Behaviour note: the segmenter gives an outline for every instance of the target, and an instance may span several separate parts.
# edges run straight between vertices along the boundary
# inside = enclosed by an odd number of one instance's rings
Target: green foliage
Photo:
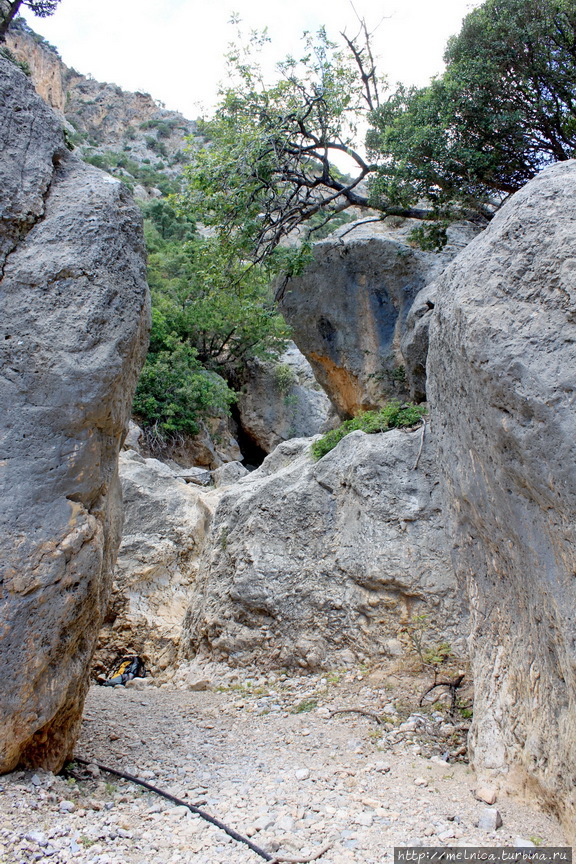
[[[435,218],[451,218],[468,207],[487,218],[506,195],[517,190],[548,163],[571,158],[576,151],[576,100],[574,86],[576,71],[576,3],[572,0],[489,0],[466,16],[460,34],[450,40],[445,56],[447,71],[424,89],[400,87],[372,115],[373,127],[367,136],[368,147],[381,164],[371,184],[371,201],[379,207],[384,201],[406,206],[422,200],[430,201]]]
[[[447,243],[447,229],[450,221],[446,219],[440,219],[434,222],[422,224],[411,230],[408,237],[410,243],[425,251],[441,251]]]
[[[0,45],[0,57],[2,57],[15,65],[20,68],[22,72],[29,77],[31,77],[31,70],[29,64],[24,60],[17,60],[10,50],[4,45]]]
[[[288,394],[289,390],[297,383],[297,378],[291,367],[285,363],[276,363],[273,372],[275,385],[281,393],[285,395]]]
[[[423,661],[428,665],[440,665],[448,660],[453,655],[453,651],[450,644],[445,641],[427,649],[423,654]]]
[[[155,130],[158,136],[162,138],[169,138],[179,126],[179,121],[174,118],[167,120],[156,118],[140,123],[140,129],[144,130],[151,129]]]
[[[207,416],[227,414],[235,396],[222,378],[204,368],[197,358],[196,350],[165,333],[165,322],[156,314],[153,319],[152,345],[157,348],[160,343],[166,345],[166,350],[153,350],[149,353],[137,387],[133,408],[134,413],[140,418],[145,427],[153,427],[159,438],[165,440],[180,434],[195,435],[199,430],[199,419]]]
[[[137,388],[134,409],[146,429],[153,430],[153,437],[162,442],[175,436],[197,434],[200,420],[212,416],[225,416],[236,397],[226,382],[237,378],[247,359],[253,357],[272,358],[285,348],[288,330],[281,316],[276,312],[270,292],[268,275],[264,269],[248,265],[238,258],[234,249],[223,245],[217,237],[204,237],[198,234],[192,217],[178,210],[169,200],[159,199],[144,205],[145,231],[149,255],[149,280],[153,303],[153,319],[149,354]]]
[[[349,433],[358,430],[371,434],[387,431],[393,428],[402,428],[413,426],[421,421],[426,411],[424,407],[410,403],[401,403],[396,400],[390,400],[381,410],[364,412],[345,422],[335,429],[330,431],[312,445],[311,449],[313,458],[317,461],[329,452]]]
[[[142,184],[145,188],[158,188],[165,197],[177,192],[179,188],[179,180],[166,174],[162,169],[149,167],[151,161],[143,159],[141,164],[128,157],[124,152],[105,151],[93,153],[84,153],[82,157],[85,161],[114,175],[131,186],[137,182]]]
[[[240,372],[248,358],[271,359],[284,349],[290,331],[275,308],[267,272],[261,268],[249,266],[216,237],[210,238],[195,236],[183,243],[179,240],[163,240],[157,231],[148,226],[146,233],[149,246],[149,281],[155,308],[162,317],[166,331],[192,346],[202,364],[229,377]]]
[[[344,178],[331,162],[334,152],[350,154],[364,177],[370,168],[353,148],[358,118],[362,111],[364,88],[351,54],[338,49],[322,28],[316,35],[306,34],[302,58],[288,57],[277,66],[277,80],[270,84],[265,83],[259,63],[259,51],[268,40],[265,34],[255,33],[241,45],[233,45],[228,55],[228,86],[220,93],[220,102],[212,119],[201,124],[200,129],[209,142],[196,153],[192,164],[186,168],[187,183],[180,202],[196,218],[233,244],[245,260],[261,261],[275,250],[281,239],[303,223],[323,212],[318,224],[309,226],[319,230],[326,217],[337,216],[342,210],[341,194],[346,200],[345,207],[362,200],[356,188],[362,177]]]

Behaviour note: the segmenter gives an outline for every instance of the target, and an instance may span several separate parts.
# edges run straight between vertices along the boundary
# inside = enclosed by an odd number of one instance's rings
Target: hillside
[[[113,84],[100,82],[69,67],[63,62],[56,48],[32,30],[21,17],[11,27],[7,39],[7,48],[29,73],[37,93],[58,113],[64,117],[69,142],[84,160],[121,178],[140,199],[154,198],[175,190],[182,164],[186,161],[187,138],[197,134],[196,124],[177,112],[168,110],[149,94],[141,92],[130,93]]]

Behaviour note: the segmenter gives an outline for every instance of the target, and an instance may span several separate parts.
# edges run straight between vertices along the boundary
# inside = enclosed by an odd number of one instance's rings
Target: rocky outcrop
[[[28,27],[23,19],[16,18],[7,35],[6,43],[13,56],[29,68],[31,79],[38,94],[65,118],[68,137],[83,158],[109,171],[134,187],[134,193],[143,198],[160,196],[164,191],[173,191],[172,186],[186,159],[187,136],[197,135],[196,124],[176,112],[167,110],[147,93],[140,92],[130,93],[113,84],[99,82],[65,65],[54,47]]]
[[[408,245],[407,233],[412,224],[394,232],[384,222],[376,225],[347,226],[314,246],[313,259],[302,275],[290,278],[280,292],[280,306],[293,331],[294,340],[311,364],[315,375],[343,418],[380,405],[390,396],[406,396],[404,373],[405,362],[400,346],[407,315],[418,292],[438,275],[478,230],[465,223],[451,228],[448,246],[440,253],[425,252]]]
[[[429,329],[436,301],[436,283],[431,283],[421,290],[416,297],[407,316],[406,323],[401,341],[401,350],[405,365],[406,385],[411,399],[416,402],[425,401],[427,396],[427,374],[426,370],[429,341]]]
[[[429,614],[427,639],[434,641],[446,638],[453,642],[463,633],[463,609],[445,545],[432,446],[428,439],[415,471],[422,432],[396,430],[383,434],[352,433],[316,464],[310,456],[311,439],[294,439],[280,445],[258,469],[225,492],[215,513],[210,544],[203,558],[185,624],[182,649],[187,657],[206,654],[238,664],[257,660],[278,667],[294,665],[311,668],[342,665],[401,652],[402,629],[417,614]]]
[[[18,762],[58,770],[71,753],[78,730],[92,655],[107,601],[122,521],[117,455],[127,425],[135,383],[146,351],[149,313],[141,216],[124,186],[107,175],[83,164],[66,150],[60,125],[17,67],[0,58],[0,99],[2,299],[1,374],[2,427],[1,496],[2,572],[0,582],[0,772],[12,769]]]
[[[196,576],[199,554],[203,546],[211,514],[210,495],[202,494],[198,488],[177,477],[177,472],[155,459],[145,459],[132,449],[120,454],[120,469],[125,515],[123,535],[116,566],[111,600],[105,625],[101,632],[97,663],[105,671],[119,654],[139,654],[149,669],[157,673],[175,662],[178,652],[182,624]]]
[[[237,410],[239,423],[243,432],[263,451],[268,454],[281,442],[296,437],[309,437],[329,429],[334,413],[330,400],[315,379],[310,364],[296,346],[292,342],[276,363],[253,360],[248,367],[245,382],[238,400]]]
[[[458,577],[467,584],[472,616],[471,648],[476,692],[472,744],[475,769],[514,789],[520,784],[539,790],[544,801],[560,811],[573,841],[576,814],[576,458],[576,161],[546,169],[511,199],[496,216],[488,229],[463,252],[441,278],[430,336],[429,391],[439,442],[439,458],[452,517]]]
[[[60,114],[64,113],[67,97],[65,68],[56,49],[40,36],[32,31],[22,19],[18,18],[13,23],[6,37],[7,46],[16,60],[24,64],[29,70],[31,79],[38,94],[47,104]]]

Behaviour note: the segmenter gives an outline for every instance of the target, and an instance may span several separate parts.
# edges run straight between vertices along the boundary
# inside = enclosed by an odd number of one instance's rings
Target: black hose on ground
[[[164,791],[144,781],[124,772],[100,764],[95,761],[91,761],[75,756],[73,761],[85,766],[96,765],[100,770],[141,786],[170,801],[177,805],[185,807],[198,816],[222,830],[235,841],[245,844],[254,852],[266,861],[275,862],[275,856],[267,852],[219,820],[199,808]]]

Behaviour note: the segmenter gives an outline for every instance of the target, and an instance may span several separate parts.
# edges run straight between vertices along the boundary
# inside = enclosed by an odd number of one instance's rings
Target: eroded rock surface
[[[315,375],[343,418],[361,410],[378,407],[390,396],[406,396],[403,369],[405,362],[400,346],[407,315],[418,292],[438,275],[477,231],[473,226],[464,223],[452,229],[448,246],[441,253],[425,252],[408,245],[407,234],[411,224],[394,233],[387,225],[347,226],[314,246],[313,259],[301,276],[290,278],[281,292],[280,306],[293,331],[293,339],[313,367]]]
[[[401,653],[402,628],[416,614],[429,614],[427,640],[456,639],[463,633],[463,608],[446,549],[439,503],[432,442],[426,441],[417,470],[413,470],[421,440],[421,431],[393,431],[383,434],[352,433],[316,464],[310,457],[311,439],[294,439],[280,445],[258,469],[225,492],[215,513],[210,544],[200,565],[200,573],[190,603],[183,642],[185,656],[204,653],[239,664],[258,658],[278,667],[296,665],[313,668]]]
[[[81,163],[66,150],[58,121],[33,90],[26,76],[12,64],[0,58],[1,248],[4,255],[1,288],[2,315],[0,392],[2,405],[0,478],[2,565],[0,588],[0,772],[22,763],[58,770],[73,748],[79,725],[91,659],[107,600],[122,521],[116,457],[127,425],[135,383],[146,351],[149,314],[141,217],[126,188],[108,176]]]
[[[111,602],[106,623],[101,633],[98,660],[106,669],[119,654],[137,654],[143,657],[148,669],[157,672],[176,662],[182,624],[197,571],[198,557],[203,545],[210,518],[210,495],[203,495],[198,488],[178,478],[175,471],[156,459],[145,459],[130,449],[120,454],[120,474],[122,485],[125,519],[122,539],[115,571]]]
[[[576,816],[576,516],[576,161],[549,167],[513,197],[494,219],[490,227],[463,252],[441,279],[432,326],[428,369],[433,418],[439,440],[439,458],[452,514],[457,569],[461,580],[467,582],[472,618],[471,644],[476,692],[472,743],[476,769],[513,787],[526,782],[561,812],[573,839]]]
[[[253,360],[249,367],[246,381],[238,401],[238,416],[243,432],[263,451],[269,454],[280,443],[291,438],[312,436],[329,428],[336,414],[327,396],[315,379],[311,366],[297,347],[292,342],[276,363]]]

